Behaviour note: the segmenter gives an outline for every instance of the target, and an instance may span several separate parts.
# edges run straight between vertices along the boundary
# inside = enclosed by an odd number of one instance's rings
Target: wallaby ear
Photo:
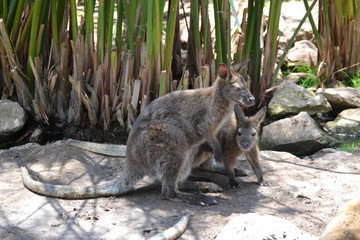
[[[249,63],[250,59],[248,59],[245,61],[240,63],[233,66],[232,65],[232,70],[236,72],[239,72]]]
[[[238,122],[243,122],[245,119],[246,118],[245,115],[242,110],[239,104],[237,104],[234,106],[234,110],[236,118]]]
[[[218,65],[218,75],[222,78],[224,79],[228,77],[229,75],[230,77],[230,69],[224,64],[222,63]]]
[[[264,120],[266,115],[267,109],[267,107],[265,106],[263,107],[253,116],[251,118],[252,121],[257,124],[258,127],[260,127],[260,125]]]

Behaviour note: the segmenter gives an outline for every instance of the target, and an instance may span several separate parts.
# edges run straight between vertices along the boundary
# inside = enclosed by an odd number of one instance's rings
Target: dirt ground
[[[307,158],[301,159],[287,153],[265,151],[261,153],[266,180],[272,184],[268,187],[261,187],[255,183],[256,178],[245,161],[239,161],[239,165],[249,173],[248,177],[238,178],[244,188],[235,190],[227,187],[227,177],[208,173],[198,172],[222,186],[224,191],[220,193],[207,193],[217,197],[219,204],[212,206],[193,206],[185,203],[162,200],[160,196],[160,189],[140,190],[123,196],[82,200],[64,200],[40,196],[29,191],[22,184],[20,166],[25,166],[36,172],[31,172],[33,177],[45,182],[51,182],[61,184],[93,184],[112,179],[121,173],[124,159],[109,157],[92,153],[67,145],[62,140],[45,146],[30,144],[25,147],[0,151],[0,239],[9,240],[52,239],[142,239],[150,237],[176,223],[185,210],[189,210],[193,215],[190,225],[184,234],[180,239],[214,239],[220,231],[233,216],[253,212],[263,215],[272,215],[287,219],[304,231],[316,236],[320,234],[326,224],[336,212],[339,206],[360,193],[360,152],[344,152],[335,150],[329,151],[325,150]]]

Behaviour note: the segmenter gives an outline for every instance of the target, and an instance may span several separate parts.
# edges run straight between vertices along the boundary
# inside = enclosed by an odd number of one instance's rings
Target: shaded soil
[[[346,152],[331,150],[325,150],[307,158],[301,159],[287,153],[265,151],[261,152],[266,180],[273,184],[269,187],[261,187],[255,183],[256,178],[245,161],[239,161],[239,165],[249,173],[248,177],[238,178],[243,188],[234,190],[227,187],[227,177],[200,171],[196,173],[209,178],[223,187],[224,191],[220,193],[208,193],[208,195],[217,196],[219,205],[201,207],[179,202],[163,201],[160,196],[160,189],[139,190],[123,196],[82,200],[67,200],[44,197],[31,192],[23,186],[19,166],[26,166],[32,170],[33,177],[45,182],[64,184],[94,184],[109,180],[121,174],[124,158],[112,158],[84,151],[60,142],[43,146],[31,144],[26,147],[0,151],[0,239],[140,239],[150,237],[176,223],[185,210],[189,210],[193,215],[190,225],[181,239],[214,239],[229,220],[234,216],[251,212],[255,212],[261,215],[272,215],[287,219],[304,231],[316,236],[320,234],[326,224],[335,214],[339,206],[356,196],[360,191],[360,152]]]
[[[121,127],[117,124],[116,126],[111,126],[111,128],[109,131],[105,131],[89,128],[91,127],[85,128],[71,127],[65,128],[62,132],[62,134],[65,139],[69,139],[70,138],[84,141],[88,141],[100,143],[124,144],[126,144],[128,136],[129,133],[127,129]]]

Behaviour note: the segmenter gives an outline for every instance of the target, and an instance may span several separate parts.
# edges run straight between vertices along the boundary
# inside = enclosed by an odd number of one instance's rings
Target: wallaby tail
[[[41,195],[58,198],[71,199],[82,199],[113,196],[124,194],[132,190],[135,184],[140,180],[142,176],[135,176],[136,174],[129,175],[125,173],[122,177],[117,178],[105,183],[91,186],[78,186],[60,185],[45,183],[40,182],[33,179],[30,175],[28,171],[25,167],[21,167],[22,173],[23,183],[25,187],[32,191]]]

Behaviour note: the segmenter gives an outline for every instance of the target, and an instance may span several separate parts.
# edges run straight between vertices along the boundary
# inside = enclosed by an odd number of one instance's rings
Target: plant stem
[[[301,20],[299,24],[295,30],[292,36],[288,42],[281,57],[280,57],[276,68],[274,71],[271,82],[271,85],[273,85],[276,77],[285,58],[294,41],[297,34],[301,28],[301,27],[305,21],[308,16],[315,5],[317,1],[318,0],[314,0],[313,2],[302,19]]]
[[[30,65],[29,58],[34,59],[36,51],[36,46],[38,30],[39,30],[40,18],[41,4],[43,4],[42,0],[35,0],[33,8],[33,13],[31,27],[30,37],[29,44],[28,59],[27,70],[26,72],[29,79],[28,80],[28,87],[31,93],[34,94],[34,76]]]

